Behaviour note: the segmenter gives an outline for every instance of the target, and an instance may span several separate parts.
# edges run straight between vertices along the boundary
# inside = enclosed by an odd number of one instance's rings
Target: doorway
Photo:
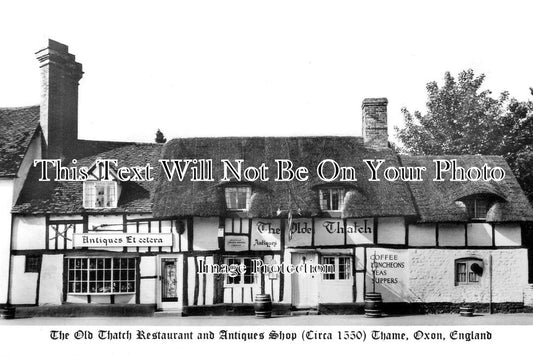
[[[294,273],[291,275],[292,287],[292,305],[296,308],[302,309],[307,308],[314,308],[318,306],[318,282],[320,278],[319,274],[307,273],[301,272],[303,273]],[[315,265],[318,263],[318,255],[314,252],[300,252],[291,254],[291,263],[295,266],[302,264]]]

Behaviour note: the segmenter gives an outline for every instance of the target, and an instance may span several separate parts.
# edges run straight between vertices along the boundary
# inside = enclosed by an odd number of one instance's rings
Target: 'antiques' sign
[[[254,220],[252,225],[251,246],[251,250],[280,250],[281,230],[280,220]]]
[[[107,248],[112,247],[168,247],[173,245],[173,237],[172,233],[73,233],[73,244],[74,248],[88,247],[93,248],[103,247]]]

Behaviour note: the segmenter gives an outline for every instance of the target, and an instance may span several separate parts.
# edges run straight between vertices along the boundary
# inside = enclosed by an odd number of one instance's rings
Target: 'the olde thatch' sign
[[[75,233],[73,236],[73,244],[75,248],[88,247],[107,247],[105,248],[114,247],[165,247],[172,246],[173,241],[173,237],[172,233]]]

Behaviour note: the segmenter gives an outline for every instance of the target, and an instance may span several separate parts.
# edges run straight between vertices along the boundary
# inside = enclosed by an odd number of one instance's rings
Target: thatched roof
[[[421,182],[410,182],[409,185],[414,197],[421,222],[464,222],[469,220],[464,207],[457,203],[465,198],[476,195],[483,195],[492,199],[493,203],[487,214],[486,221],[491,222],[497,221],[501,222],[510,221],[533,221],[533,211],[521,188],[508,165],[503,157],[495,156],[466,155],[462,156],[399,156],[404,166],[424,166],[427,170],[426,178]],[[504,169],[506,176],[502,181],[448,181],[452,173],[446,173],[442,182],[433,181],[435,174],[434,159],[457,160],[458,166],[467,168],[472,167],[482,167],[486,162],[489,167],[500,167]]]
[[[223,176],[223,165],[219,162],[224,158],[233,162],[237,159],[244,160],[244,167],[255,166],[265,163],[269,170],[270,181],[252,183],[254,194],[248,216],[275,217],[278,210],[287,211],[291,202],[291,210],[299,212],[300,216],[316,216],[322,214],[319,207],[317,189],[325,182],[320,180],[315,171],[319,162],[325,159],[333,159],[343,166],[352,166],[356,169],[358,181],[346,186],[347,197],[342,217],[395,216],[403,216],[416,215],[412,198],[406,184],[401,182],[368,182],[368,170],[362,159],[386,159],[385,165],[399,165],[396,155],[390,150],[373,150],[364,146],[361,138],[355,137],[250,137],[246,138],[226,137],[224,138],[189,138],[172,140],[165,145],[162,157],[166,159],[196,159],[207,158],[213,160],[214,182],[191,182],[188,176],[183,182],[176,179],[169,181],[161,175],[154,195],[153,214],[160,217],[175,216],[218,216],[226,214],[223,187],[220,180]],[[292,181],[288,183],[274,181],[276,170],[275,159],[290,159],[296,167],[304,166],[310,169],[310,179],[304,182]],[[344,184],[338,181],[330,183],[334,185]]]

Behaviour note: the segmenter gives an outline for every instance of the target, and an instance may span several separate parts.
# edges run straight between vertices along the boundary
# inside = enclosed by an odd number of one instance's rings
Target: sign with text
[[[74,248],[89,247],[93,248],[102,247],[108,248],[111,247],[170,247],[173,243],[173,237],[172,233],[94,233],[73,233],[73,244]]]
[[[246,235],[226,235],[225,238],[225,251],[230,251],[234,252],[243,251],[247,251],[249,248],[248,240],[248,236]]]
[[[281,228],[280,220],[266,220],[260,219],[262,220],[254,220],[252,224],[251,249],[254,250],[280,250]]]

